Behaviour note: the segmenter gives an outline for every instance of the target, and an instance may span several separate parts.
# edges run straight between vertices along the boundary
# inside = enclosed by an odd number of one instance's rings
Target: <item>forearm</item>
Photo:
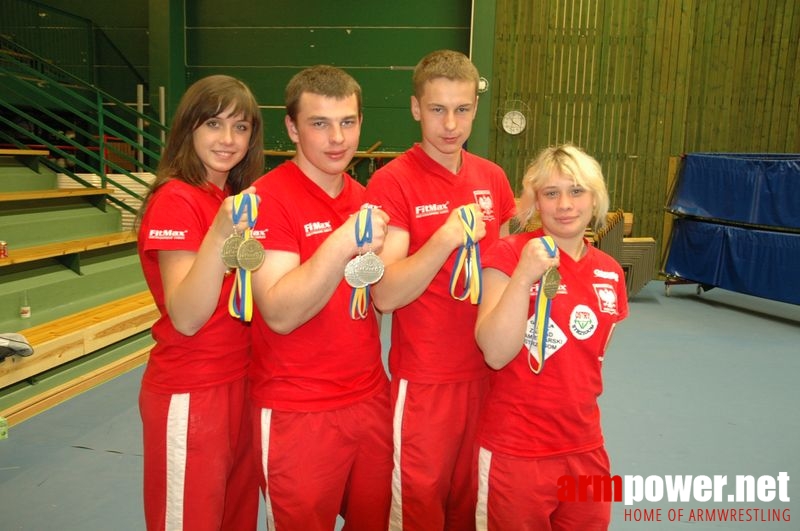
[[[514,274],[509,280],[493,308],[484,314],[480,314],[476,326],[476,340],[483,353],[487,363],[491,368],[499,369],[503,367],[515,358],[523,344],[527,328],[530,294],[530,283]]]
[[[255,301],[263,318],[270,328],[279,334],[288,334],[318,314],[330,300],[343,278],[344,268],[352,256],[347,245],[337,245],[335,238],[331,237],[323,243],[309,260],[290,269],[265,292],[258,291],[258,283],[254,284]]]
[[[382,279],[372,287],[372,295],[375,306],[383,313],[388,313],[409,304],[423,294],[455,248],[447,239],[437,232],[414,254],[395,261],[387,266]]]
[[[223,240],[217,241],[218,238],[209,233],[196,254],[185,253],[181,256],[166,257],[161,266],[170,269],[180,277],[180,268],[188,266],[184,276],[165,294],[167,311],[176,329],[184,335],[193,335],[203,327],[217,308],[224,277],[227,270],[220,257],[220,253]]]

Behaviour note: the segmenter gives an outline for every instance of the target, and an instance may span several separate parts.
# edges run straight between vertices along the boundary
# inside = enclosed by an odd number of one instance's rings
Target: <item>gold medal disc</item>
[[[552,299],[557,296],[561,278],[560,274],[555,267],[551,267],[545,271],[545,272],[541,279],[541,288],[546,297]]]
[[[237,257],[238,251],[243,242],[243,238],[237,234],[233,234],[224,241],[221,253],[221,258],[224,264],[229,268],[236,268],[240,266]]]
[[[264,260],[265,254],[264,248],[258,240],[252,239],[244,239],[237,252],[237,259],[240,268],[250,271],[255,271],[261,266]]]

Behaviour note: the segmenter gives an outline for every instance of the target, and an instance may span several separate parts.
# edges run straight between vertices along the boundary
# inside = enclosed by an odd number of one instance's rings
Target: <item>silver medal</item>
[[[358,273],[358,265],[362,258],[362,255],[358,255],[353,258],[346,264],[344,272],[344,277],[348,285],[356,289],[365,287],[368,284],[361,279]]]
[[[355,270],[356,274],[365,284],[370,285],[376,283],[382,278],[385,268],[381,258],[369,250],[368,252],[360,256],[360,259],[355,266]]]

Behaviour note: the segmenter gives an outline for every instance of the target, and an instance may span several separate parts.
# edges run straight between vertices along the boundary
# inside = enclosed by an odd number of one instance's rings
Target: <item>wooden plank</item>
[[[16,249],[12,248],[8,249],[6,257],[0,259],[0,267],[15,264],[62,256],[115,246],[137,241],[137,235],[131,231],[123,231],[108,234],[83,238],[74,240],[58,242]]]
[[[671,199],[676,182],[681,160],[679,157],[670,157],[668,163],[668,173],[666,178],[668,193],[665,202],[665,208]],[[661,253],[662,263],[666,258],[669,246],[673,223],[673,215],[669,213],[665,213],[662,227],[661,248]]]
[[[33,355],[26,357],[14,356],[6,359],[0,366],[0,388],[4,387],[39,374],[85,355],[149,328],[160,315],[149,291],[145,291],[59,319],[19,331],[35,349]]]
[[[100,195],[110,195],[115,191],[111,188],[97,188],[84,187],[72,189],[56,189],[36,190],[0,193],[0,202],[8,202],[32,200],[43,199],[49,199],[71,197],[97,196]]]
[[[624,227],[623,236],[627,237],[631,236],[632,232],[634,216],[633,212],[624,212],[623,215],[624,223]]]
[[[0,156],[48,156],[50,153],[46,150],[24,149],[10,149],[4,148],[0,150]]]
[[[9,426],[14,426],[32,417],[81,393],[108,381],[133,369],[147,362],[151,347],[146,347],[82,376],[16,404],[0,412],[0,416],[7,418]]]
[[[766,146],[781,146],[780,151],[788,152],[790,148],[786,132],[797,128],[793,126],[797,121],[797,115],[791,113],[791,87],[797,81],[793,78],[797,71],[798,33],[797,28],[792,26],[792,20],[798,7],[796,2],[790,2],[780,20],[780,33],[776,32],[772,52],[776,59],[776,79],[773,85],[772,110],[773,119],[769,121],[772,125]]]

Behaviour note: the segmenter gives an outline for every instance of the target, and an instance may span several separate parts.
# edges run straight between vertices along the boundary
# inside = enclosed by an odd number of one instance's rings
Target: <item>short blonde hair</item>
[[[596,231],[605,226],[609,205],[608,193],[600,164],[592,157],[580,148],[570,143],[566,143],[561,145],[551,146],[541,151],[527,168],[522,182],[523,188],[518,214],[518,220],[522,226],[527,226],[538,221],[538,213],[535,208],[535,200],[537,192],[542,188],[549,177],[556,172],[573,179],[574,183],[590,191],[594,199],[593,215],[591,226]]]
[[[424,92],[426,83],[440,78],[444,78],[454,81],[460,81],[473,82],[476,97],[477,95],[479,76],[477,68],[465,54],[457,51],[444,49],[432,52],[423,57],[416,66],[413,73],[412,79],[415,96],[420,99]]]

